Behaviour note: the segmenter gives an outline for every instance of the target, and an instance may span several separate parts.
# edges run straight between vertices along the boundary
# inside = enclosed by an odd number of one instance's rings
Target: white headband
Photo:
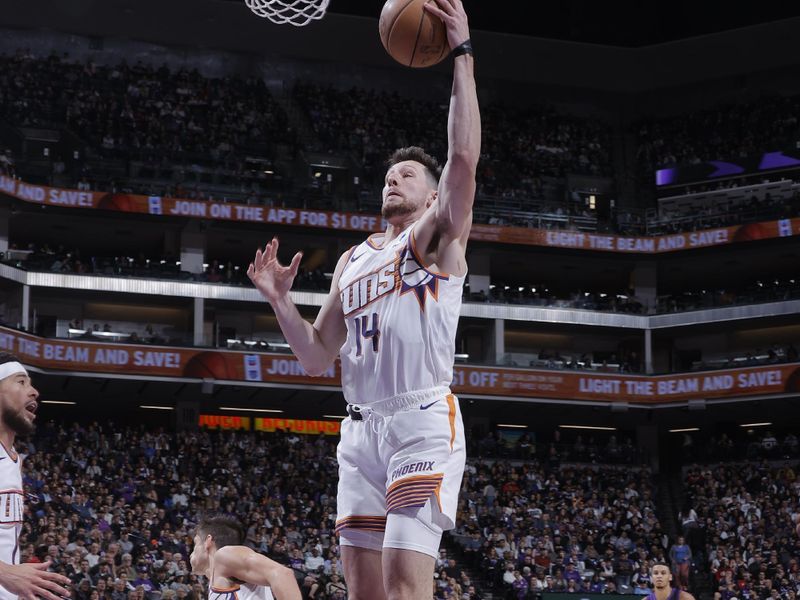
[[[28,376],[28,373],[24,366],[20,363],[15,361],[7,362],[0,365],[0,380],[4,379],[12,375],[16,374],[21,373]]]

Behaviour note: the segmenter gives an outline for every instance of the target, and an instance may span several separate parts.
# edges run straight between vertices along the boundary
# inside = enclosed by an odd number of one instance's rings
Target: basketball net
[[[296,26],[305,26],[312,20],[318,20],[324,16],[330,0],[245,0],[248,7],[259,17],[266,18],[277,24],[290,24]]]

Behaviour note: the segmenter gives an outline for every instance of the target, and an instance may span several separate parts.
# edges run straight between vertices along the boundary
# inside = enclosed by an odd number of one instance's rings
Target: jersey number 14
[[[372,313],[371,318],[371,328],[370,325],[370,317],[366,315],[354,318],[355,330],[356,356],[362,356],[362,346],[365,341],[372,339],[373,352],[378,352],[380,335],[379,324],[379,317],[378,313]],[[362,338],[365,338],[363,343]]]

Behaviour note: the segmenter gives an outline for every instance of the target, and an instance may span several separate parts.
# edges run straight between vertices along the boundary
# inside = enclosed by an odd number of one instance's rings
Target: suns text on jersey
[[[341,292],[341,298],[344,315],[348,315],[365,307],[381,297],[391,293],[400,288],[400,257],[398,256],[389,263],[368,274],[348,284]]]

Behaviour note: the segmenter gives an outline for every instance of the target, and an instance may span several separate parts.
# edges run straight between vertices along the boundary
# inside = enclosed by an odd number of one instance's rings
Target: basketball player
[[[664,563],[656,563],[651,568],[651,574],[654,590],[647,596],[647,600],[695,600],[692,594],[677,588],[671,587],[672,574],[668,565]]]
[[[465,458],[464,433],[458,401],[448,390],[452,377],[456,329],[466,268],[465,252],[470,232],[481,132],[467,17],[461,0],[434,0],[424,8],[443,20],[454,57],[454,76],[447,127],[448,158],[439,180],[437,162],[417,147],[398,149],[390,160],[382,195],[382,214],[387,224],[385,233],[374,235],[342,255],[335,269],[331,289],[313,325],[303,319],[288,295],[302,256],[298,252],[287,267],[277,261],[278,239],[271,240],[247,269],[250,279],[272,306],[285,337],[308,374],[322,374],[340,355],[343,387],[350,417],[343,421],[338,451],[339,474],[337,527],[350,600],[413,600],[430,598],[434,567],[443,530],[453,528]]]
[[[71,584],[69,578],[48,571],[51,562],[19,564],[20,558],[19,539],[24,509],[24,495],[22,487],[21,459],[13,447],[17,435],[25,435],[33,432],[38,404],[38,392],[33,386],[25,368],[14,355],[0,352],[0,510],[0,583],[0,600],[33,599],[37,597],[53,600],[71,595],[69,590],[62,586]]]
[[[240,523],[232,517],[224,516],[215,516],[204,519],[198,524],[194,539],[194,547],[190,557],[190,562],[193,573],[206,576],[209,581],[209,600],[301,600],[301,595],[297,582],[291,570],[243,545],[245,533]]]

